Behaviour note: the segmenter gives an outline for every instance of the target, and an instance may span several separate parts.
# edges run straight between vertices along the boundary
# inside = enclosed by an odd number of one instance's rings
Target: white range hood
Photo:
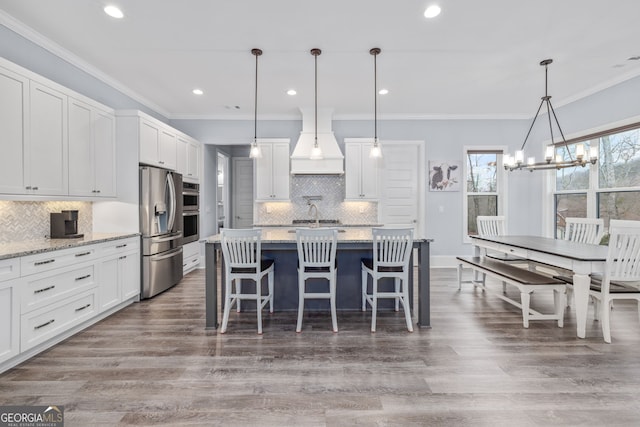
[[[311,151],[314,146],[315,140],[315,113],[314,108],[300,108],[303,119],[303,124],[301,133],[297,143],[291,156],[291,174],[301,174],[332,175],[344,173],[344,157],[339,147],[336,139],[331,129],[331,123],[332,109],[318,109],[317,114],[317,129],[318,145],[322,152],[322,159],[310,159]]]

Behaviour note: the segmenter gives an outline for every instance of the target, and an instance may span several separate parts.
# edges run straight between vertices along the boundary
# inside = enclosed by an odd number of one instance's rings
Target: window
[[[476,217],[484,215],[494,216],[502,213],[503,200],[502,171],[502,156],[503,150],[481,150],[477,149],[467,150],[466,155],[465,174],[466,178],[465,193],[465,220],[467,235],[477,235]]]
[[[569,159],[569,153],[575,158],[574,150],[578,142],[585,144],[585,152],[588,152],[588,146],[598,147],[599,157],[596,165],[556,170],[555,189],[555,226],[556,237],[561,238],[564,233],[564,219],[568,217],[596,217],[603,218],[607,228],[610,219],[640,220],[640,123],[635,124],[570,141],[568,150],[564,145],[556,146],[556,155],[562,155],[564,159]]]

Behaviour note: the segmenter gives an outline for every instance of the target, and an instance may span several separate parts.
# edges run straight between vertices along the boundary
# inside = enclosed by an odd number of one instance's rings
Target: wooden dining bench
[[[566,289],[565,282],[497,260],[484,257],[470,257],[460,256],[456,258],[459,264],[458,269],[458,280],[460,289],[462,282],[462,267],[466,266],[477,272],[496,278],[509,285],[515,286],[520,292],[520,302],[514,300],[501,293],[494,293],[497,297],[521,309],[523,318],[523,327],[528,328],[530,320],[557,320],[559,327],[563,327],[564,310],[566,303]],[[530,295],[533,291],[544,289],[554,291],[554,314],[544,314],[530,308]],[[488,291],[484,281],[471,280],[474,285]]]

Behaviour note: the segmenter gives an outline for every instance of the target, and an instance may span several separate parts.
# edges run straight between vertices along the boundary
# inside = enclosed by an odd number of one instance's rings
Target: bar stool
[[[388,299],[395,298],[395,310],[399,311],[399,303],[401,303],[404,311],[408,331],[413,332],[410,308],[409,293],[409,264],[413,243],[413,229],[393,229],[373,228],[372,232],[373,236],[373,258],[365,258],[361,259],[362,283],[362,311],[366,311],[366,302],[370,304],[372,308],[371,332],[376,332],[376,318],[378,299],[384,298]],[[378,281],[384,278],[394,278],[394,291],[379,292]],[[369,275],[372,277],[372,294],[367,293]]]
[[[258,334],[262,334],[262,309],[269,302],[269,312],[273,313],[274,275],[274,260],[261,259],[261,229],[222,229],[221,234],[221,245],[224,259],[225,273],[225,296],[223,320],[220,333],[226,333],[231,306],[235,303],[239,313],[241,300],[256,300],[257,322]],[[252,280],[256,283],[254,292],[243,293],[242,284],[243,279]],[[266,274],[268,278],[268,294],[262,295],[262,280]]]
[[[336,254],[338,230],[329,228],[321,229],[296,229],[298,260],[299,305],[296,332],[301,332],[305,299],[329,299],[332,319],[333,332],[338,332],[336,309],[336,285],[337,277]],[[329,292],[312,292],[307,289],[307,279],[328,279]]]

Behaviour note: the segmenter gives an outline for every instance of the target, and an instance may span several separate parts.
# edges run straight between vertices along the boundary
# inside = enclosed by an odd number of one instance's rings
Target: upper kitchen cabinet
[[[177,145],[176,134],[174,130],[157,121],[150,118],[141,118],[140,125],[139,148],[140,157],[139,162],[146,164],[172,170],[176,170],[177,160]]]
[[[200,145],[198,141],[196,141],[189,137],[178,134],[177,137],[177,171],[183,175],[183,180],[193,182],[198,182],[200,175],[199,169],[200,149]]]
[[[30,83],[30,116],[29,137],[25,139],[24,182],[27,194],[42,195],[68,195],[68,173],[67,105],[68,99],[67,95],[33,80]]]
[[[115,134],[115,117],[112,110],[102,106],[72,98],[69,98],[69,194],[73,196],[106,197],[116,197],[116,157]]]
[[[369,157],[369,153],[373,145],[372,142],[354,142],[355,139],[345,139],[345,200],[352,201],[370,201],[378,199],[378,160]]]
[[[28,127],[29,79],[0,66],[0,129],[2,129],[2,156],[0,156],[0,193],[11,194],[20,194],[25,192],[23,169],[23,149],[26,138],[26,131]]]
[[[290,151],[288,139],[279,139],[273,140],[257,140],[263,156],[255,160],[255,175],[256,201],[260,202],[275,201],[289,201],[290,197],[290,165],[289,161]]]

